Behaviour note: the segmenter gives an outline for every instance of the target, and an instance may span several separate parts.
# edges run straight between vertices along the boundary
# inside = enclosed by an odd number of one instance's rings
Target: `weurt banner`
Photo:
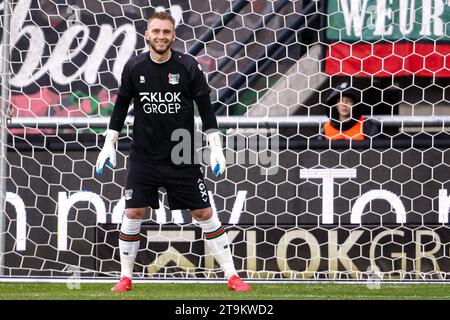
[[[443,0],[329,0],[326,5],[327,25],[325,36],[327,42],[325,72],[331,75],[376,76],[380,77],[391,76],[405,76],[450,77],[450,2]]]

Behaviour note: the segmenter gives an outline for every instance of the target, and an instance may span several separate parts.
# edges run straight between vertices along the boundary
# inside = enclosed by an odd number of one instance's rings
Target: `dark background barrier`
[[[433,139],[432,144],[403,139],[392,139],[371,149],[363,145],[335,145],[333,149],[327,142],[315,142],[298,149],[279,149],[277,163],[271,163],[272,174],[264,175],[264,165],[251,163],[229,165],[225,176],[217,178],[211,176],[209,167],[205,167],[207,187],[212,193],[215,207],[232,240],[237,268],[247,276],[266,277],[272,275],[290,277],[304,277],[334,271],[353,274],[357,271],[366,271],[372,261],[384,272],[403,270],[405,272],[450,272],[450,265],[448,259],[448,226],[438,220],[439,190],[450,188],[450,150],[444,147],[448,141],[447,137]],[[116,274],[119,270],[117,219],[111,214],[119,203],[126,175],[127,139],[121,139],[119,156],[116,170],[107,169],[102,176],[95,175],[94,166],[99,150],[94,142],[77,137],[58,139],[47,138],[28,143],[16,136],[10,143],[8,154],[9,171],[8,192],[18,195],[24,201],[26,213],[26,251],[16,251],[17,212],[11,202],[7,204],[5,272],[12,275],[68,275],[64,270],[69,265],[80,266],[86,276]],[[205,258],[205,247],[200,228],[193,225],[189,212],[171,213],[166,206],[164,218],[151,209],[146,217],[142,230],[143,237],[135,271],[161,277],[188,277],[191,273],[200,276],[221,276],[220,272],[209,273],[214,266],[210,256]],[[355,169],[355,178],[336,178],[333,185],[334,199],[334,214],[332,224],[323,222],[323,184],[321,179],[299,178],[302,169]],[[102,221],[92,202],[84,201],[77,202],[69,209],[67,228],[67,251],[58,247],[58,215],[61,211],[61,191],[67,198],[82,191],[91,192],[104,202],[107,220]],[[406,223],[398,223],[391,204],[384,200],[374,200],[365,206],[360,224],[351,223],[350,214],[356,200],[369,190],[389,190],[401,201],[407,213]],[[242,208],[233,213],[239,191],[246,191]],[[389,148],[394,144],[405,146],[400,148]],[[161,193],[161,200],[166,204],[165,194]],[[376,238],[383,232],[381,239]]]

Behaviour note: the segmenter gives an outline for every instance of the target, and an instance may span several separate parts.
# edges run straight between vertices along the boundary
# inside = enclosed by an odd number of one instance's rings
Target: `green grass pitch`
[[[379,288],[370,288],[365,284],[321,283],[252,283],[254,291],[245,293],[228,291],[225,283],[207,283],[203,284],[181,283],[136,283],[132,291],[124,293],[117,293],[109,291],[113,284],[107,283],[81,283],[79,289],[69,289],[65,283],[0,283],[0,299],[5,300],[124,300],[249,300],[379,300],[450,300],[450,284],[441,283],[437,284],[424,283],[418,284],[403,284],[383,283],[379,284]]]

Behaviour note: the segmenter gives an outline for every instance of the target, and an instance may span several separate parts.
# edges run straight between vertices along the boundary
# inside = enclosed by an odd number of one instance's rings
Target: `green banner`
[[[351,42],[361,40],[369,41],[406,39],[411,40],[427,40],[450,41],[450,1],[444,0],[327,0],[328,27],[326,32],[327,40],[340,40],[346,42]]]

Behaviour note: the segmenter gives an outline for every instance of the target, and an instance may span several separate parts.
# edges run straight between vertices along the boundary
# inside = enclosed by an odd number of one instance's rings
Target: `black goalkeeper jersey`
[[[208,112],[213,113],[209,98],[210,90],[200,65],[193,57],[172,50],[170,59],[162,63],[153,62],[148,51],[130,59],[124,66],[118,96],[126,103],[116,104],[114,108],[128,108],[130,101],[134,99],[134,115],[133,138],[130,157],[140,159],[144,161],[164,163],[172,163],[171,158],[172,148],[181,141],[172,141],[172,135],[175,130],[182,129],[189,133],[190,145],[190,154],[191,163],[195,163],[194,140],[194,110],[193,101],[204,100],[206,96],[209,103]],[[110,123],[110,129],[121,130],[124,123],[114,124],[113,118]],[[218,127],[214,116],[213,127]],[[176,132],[175,136],[180,136],[180,131]]]

